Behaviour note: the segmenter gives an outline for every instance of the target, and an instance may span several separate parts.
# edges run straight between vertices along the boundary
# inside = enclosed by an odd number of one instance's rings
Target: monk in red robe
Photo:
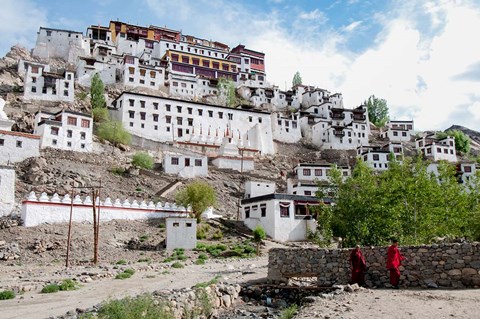
[[[351,251],[350,258],[350,262],[352,274],[351,281],[352,284],[356,283],[363,286],[365,284],[364,273],[366,268],[366,264],[365,259],[360,249],[360,245],[358,245]]]
[[[387,265],[386,266],[390,273],[390,283],[394,289],[399,289],[400,273],[400,269],[401,261],[405,259],[401,254],[398,248],[398,240],[393,239],[392,244],[388,249]]]

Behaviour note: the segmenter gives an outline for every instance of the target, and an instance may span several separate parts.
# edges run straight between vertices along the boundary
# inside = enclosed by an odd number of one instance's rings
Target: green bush
[[[173,263],[171,267],[174,268],[184,268],[184,265],[183,264],[179,262],[174,262],[176,263]]]
[[[158,226],[158,228],[163,229],[167,228],[165,227],[167,226],[163,223],[160,223]]]
[[[89,94],[85,92],[81,92],[78,94],[78,98],[81,100],[85,100],[88,95]]]
[[[151,259],[149,258],[142,258],[138,260],[139,263],[143,262],[147,262],[147,263],[151,262]]]
[[[206,254],[202,253],[200,253],[198,257],[198,259],[208,259],[208,256]]]
[[[123,272],[118,274],[117,274],[115,278],[115,279],[119,279],[121,280],[130,278],[132,275],[129,273]]]
[[[217,229],[212,236],[212,239],[217,240],[219,240],[223,238],[223,232],[219,229]]]
[[[92,114],[94,122],[99,123],[105,122],[109,121],[109,116],[108,109],[104,107],[98,107],[92,109]]]
[[[123,265],[127,264],[127,261],[123,259],[119,260],[115,263],[118,265]]]
[[[62,291],[67,291],[74,290],[78,289],[78,283],[75,281],[71,279],[65,279],[67,280],[63,280],[59,286],[59,290]]]
[[[81,319],[97,318],[98,319],[136,319],[140,318],[147,319],[174,319],[174,316],[165,303],[156,301],[150,294],[146,294],[135,297],[127,297],[123,299],[110,301],[101,306],[96,317],[92,317],[90,314],[86,314],[79,317]]]
[[[283,309],[280,314],[280,319],[293,319],[297,311],[298,307],[296,304],[295,304]]]
[[[221,277],[221,276],[218,275],[209,281],[207,282],[196,283],[198,284],[194,285],[194,288],[205,288],[211,285],[216,285]]]
[[[145,234],[141,236],[140,236],[139,240],[141,241],[139,242],[145,242],[147,239],[148,241],[149,235]]]
[[[59,291],[60,289],[59,285],[55,284],[50,284],[45,286],[44,286],[41,291],[41,293],[55,293]]]
[[[15,294],[14,292],[9,290],[4,290],[6,291],[1,291],[0,294],[0,300],[4,300],[13,299],[15,298]]]
[[[196,248],[193,250],[198,251],[206,251],[206,249],[207,245],[204,243],[197,243]]]
[[[129,132],[124,128],[122,123],[117,121],[107,121],[101,123],[98,127],[96,134],[102,140],[106,140],[112,143],[117,144],[126,144],[126,145],[130,144],[131,136]]]
[[[195,262],[196,265],[204,265],[206,263],[205,260],[206,259],[197,259]]]
[[[110,170],[110,172],[116,175],[123,176],[125,173],[126,172],[124,168],[118,167],[112,167]]]
[[[134,270],[130,268],[126,269],[125,268],[124,273],[126,273],[132,275],[135,273],[135,270]]]
[[[170,262],[174,260],[172,257],[168,257],[164,259],[164,263],[166,263]]]
[[[153,168],[154,166],[154,161],[153,159],[148,153],[144,152],[138,152],[133,156],[132,161],[132,165],[133,165],[140,168],[149,169],[149,170]]]
[[[175,259],[178,260],[184,261],[187,260],[188,257],[184,255],[176,255]]]

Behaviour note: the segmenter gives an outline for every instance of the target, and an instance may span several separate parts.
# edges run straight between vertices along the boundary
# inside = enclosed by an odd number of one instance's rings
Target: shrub
[[[223,238],[223,234],[221,230],[219,229],[217,229],[212,236],[212,239],[217,240],[219,240]]]
[[[187,256],[183,255],[176,255],[176,260],[180,260],[183,261],[187,260]]]
[[[125,169],[120,167],[112,167],[110,170],[110,172],[116,175],[123,176],[125,173]]]
[[[59,290],[62,291],[67,291],[74,290],[78,289],[78,283],[71,279],[65,279],[67,280],[63,280],[59,286]]]
[[[205,288],[211,285],[216,285],[221,277],[221,276],[218,275],[209,281],[207,282],[196,283],[198,284],[194,285],[194,288]]]
[[[184,265],[183,264],[179,262],[174,262],[176,263],[173,263],[171,267],[174,268],[184,268]]]
[[[195,263],[197,265],[204,265],[206,263],[205,260],[206,259],[200,259],[200,258],[196,260]]]
[[[136,319],[140,318],[151,319],[174,319],[174,316],[165,303],[156,301],[149,293],[132,298],[133,297],[127,297],[123,299],[110,301],[101,306],[98,312],[98,316],[94,317],[100,319]],[[81,319],[93,318],[92,315],[87,314],[79,317]]]
[[[257,225],[254,230],[253,233],[253,239],[257,246],[257,255],[261,254],[260,253],[260,245],[262,242],[266,237],[266,233],[262,226],[261,225]]]
[[[197,243],[196,248],[193,250],[198,251],[206,251],[206,249],[207,245],[204,243]]]
[[[45,286],[44,286],[41,291],[41,293],[55,293],[59,291],[60,289],[59,285],[55,284],[50,284]]]
[[[4,300],[13,299],[15,298],[15,294],[14,292],[9,290],[4,290],[6,291],[1,291],[0,294],[0,300]]]
[[[147,263],[151,261],[151,259],[149,258],[142,258],[138,260],[139,264],[141,262],[147,262]]]
[[[298,308],[296,304],[295,304],[283,309],[280,314],[280,319],[290,319],[294,318]]]
[[[149,237],[149,235],[145,234],[141,236],[140,236],[139,240],[141,241],[139,242],[145,242]]]
[[[125,268],[124,273],[126,273],[132,275],[135,273],[135,270],[134,270],[130,268],[126,269]]]
[[[208,256],[206,254],[202,253],[200,253],[198,257],[198,259],[208,259]]]
[[[108,109],[103,107],[92,108],[92,114],[94,122],[99,123],[105,122],[109,121],[109,116]]]
[[[163,229],[167,228],[165,227],[167,226],[163,223],[160,223],[158,226],[158,228]]]
[[[108,122],[103,122],[99,125],[96,133],[98,137],[102,140],[106,140],[116,145],[117,143],[125,144],[129,144],[131,140],[131,136],[129,132],[124,128],[122,123],[117,121],[106,121]]]
[[[85,92],[81,92],[78,94],[78,98],[81,100],[85,100],[88,95],[89,94]]]
[[[119,279],[121,280],[130,278],[132,275],[128,273],[124,272],[117,274],[115,278],[115,279]]]
[[[127,261],[123,259],[119,260],[115,263],[118,265],[123,265],[127,264]]]
[[[170,262],[174,260],[172,257],[168,257],[164,259],[164,263],[166,263]]]
[[[138,152],[133,156],[132,160],[132,164],[137,167],[151,170],[154,166],[154,161],[153,159],[148,153],[144,152]]]

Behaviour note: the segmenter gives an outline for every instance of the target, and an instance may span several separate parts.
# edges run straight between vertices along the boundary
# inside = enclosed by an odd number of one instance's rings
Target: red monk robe
[[[366,268],[366,263],[362,253],[359,246],[357,246],[351,251],[350,258],[350,263],[352,271],[352,276],[351,280],[352,284],[356,283],[360,285],[364,285],[365,281],[364,277],[364,273]]]
[[[388,247],[388,252],[387,263],[386,267],[390,272],[390,283],[393,287],[394,288],[398,289],[400,278],[400,272],[399,268],[401,264],[401,261],[405,259],[401,254],[398,248],[398,241],[394,240],[392,245]]]

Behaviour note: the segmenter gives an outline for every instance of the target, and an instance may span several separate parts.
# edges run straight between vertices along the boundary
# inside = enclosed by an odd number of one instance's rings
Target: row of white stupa
[[[226,131],[223,133],[223,137],[220,136],[218,127],[215,131],[215,137],[211,132],[210,126],[206,135],[203,134],[203,130],[204,129],[200,128],[200,134],[196,134],[193,128],[192,133],[187,135],[179,140],[180,142],[196,144],[215,145],[219,146],[227,143],[231,144],[235,144],[239,148],[252,148],[247,133],[245,144],[240,132],[237,128],[237,134],[234,134],[232,130],[227,127]]]
[[[139,204],[137,200],[133,200],[131,204],[127,198],[123,202],[119,199],[116,199],[113,203],[110,197],[106,197],[105,201],[100,201],[99,197],[96,200],[96,205],[102,206],[135,208],[144,209],[177,211],[186,212],[191,211],[190,207],[186,208],[182,206],[178,206],[174,203],[165,202],[163,205],[161,202],[155,203],[151,200],[148,204],[143,200]],[[56,203],[71,204],[72,200],[69,194],[67,194],[62,198],[56,193],[50,198],[44,191],[38,198],[35,193],[36,192],[31,191],[26,201],[33,202],[45,202]],[[83,201],[80,196],[76,195],[73,200],[73,204],[80,205],[92,205],[93,203],[90,196],[86,196]]]

